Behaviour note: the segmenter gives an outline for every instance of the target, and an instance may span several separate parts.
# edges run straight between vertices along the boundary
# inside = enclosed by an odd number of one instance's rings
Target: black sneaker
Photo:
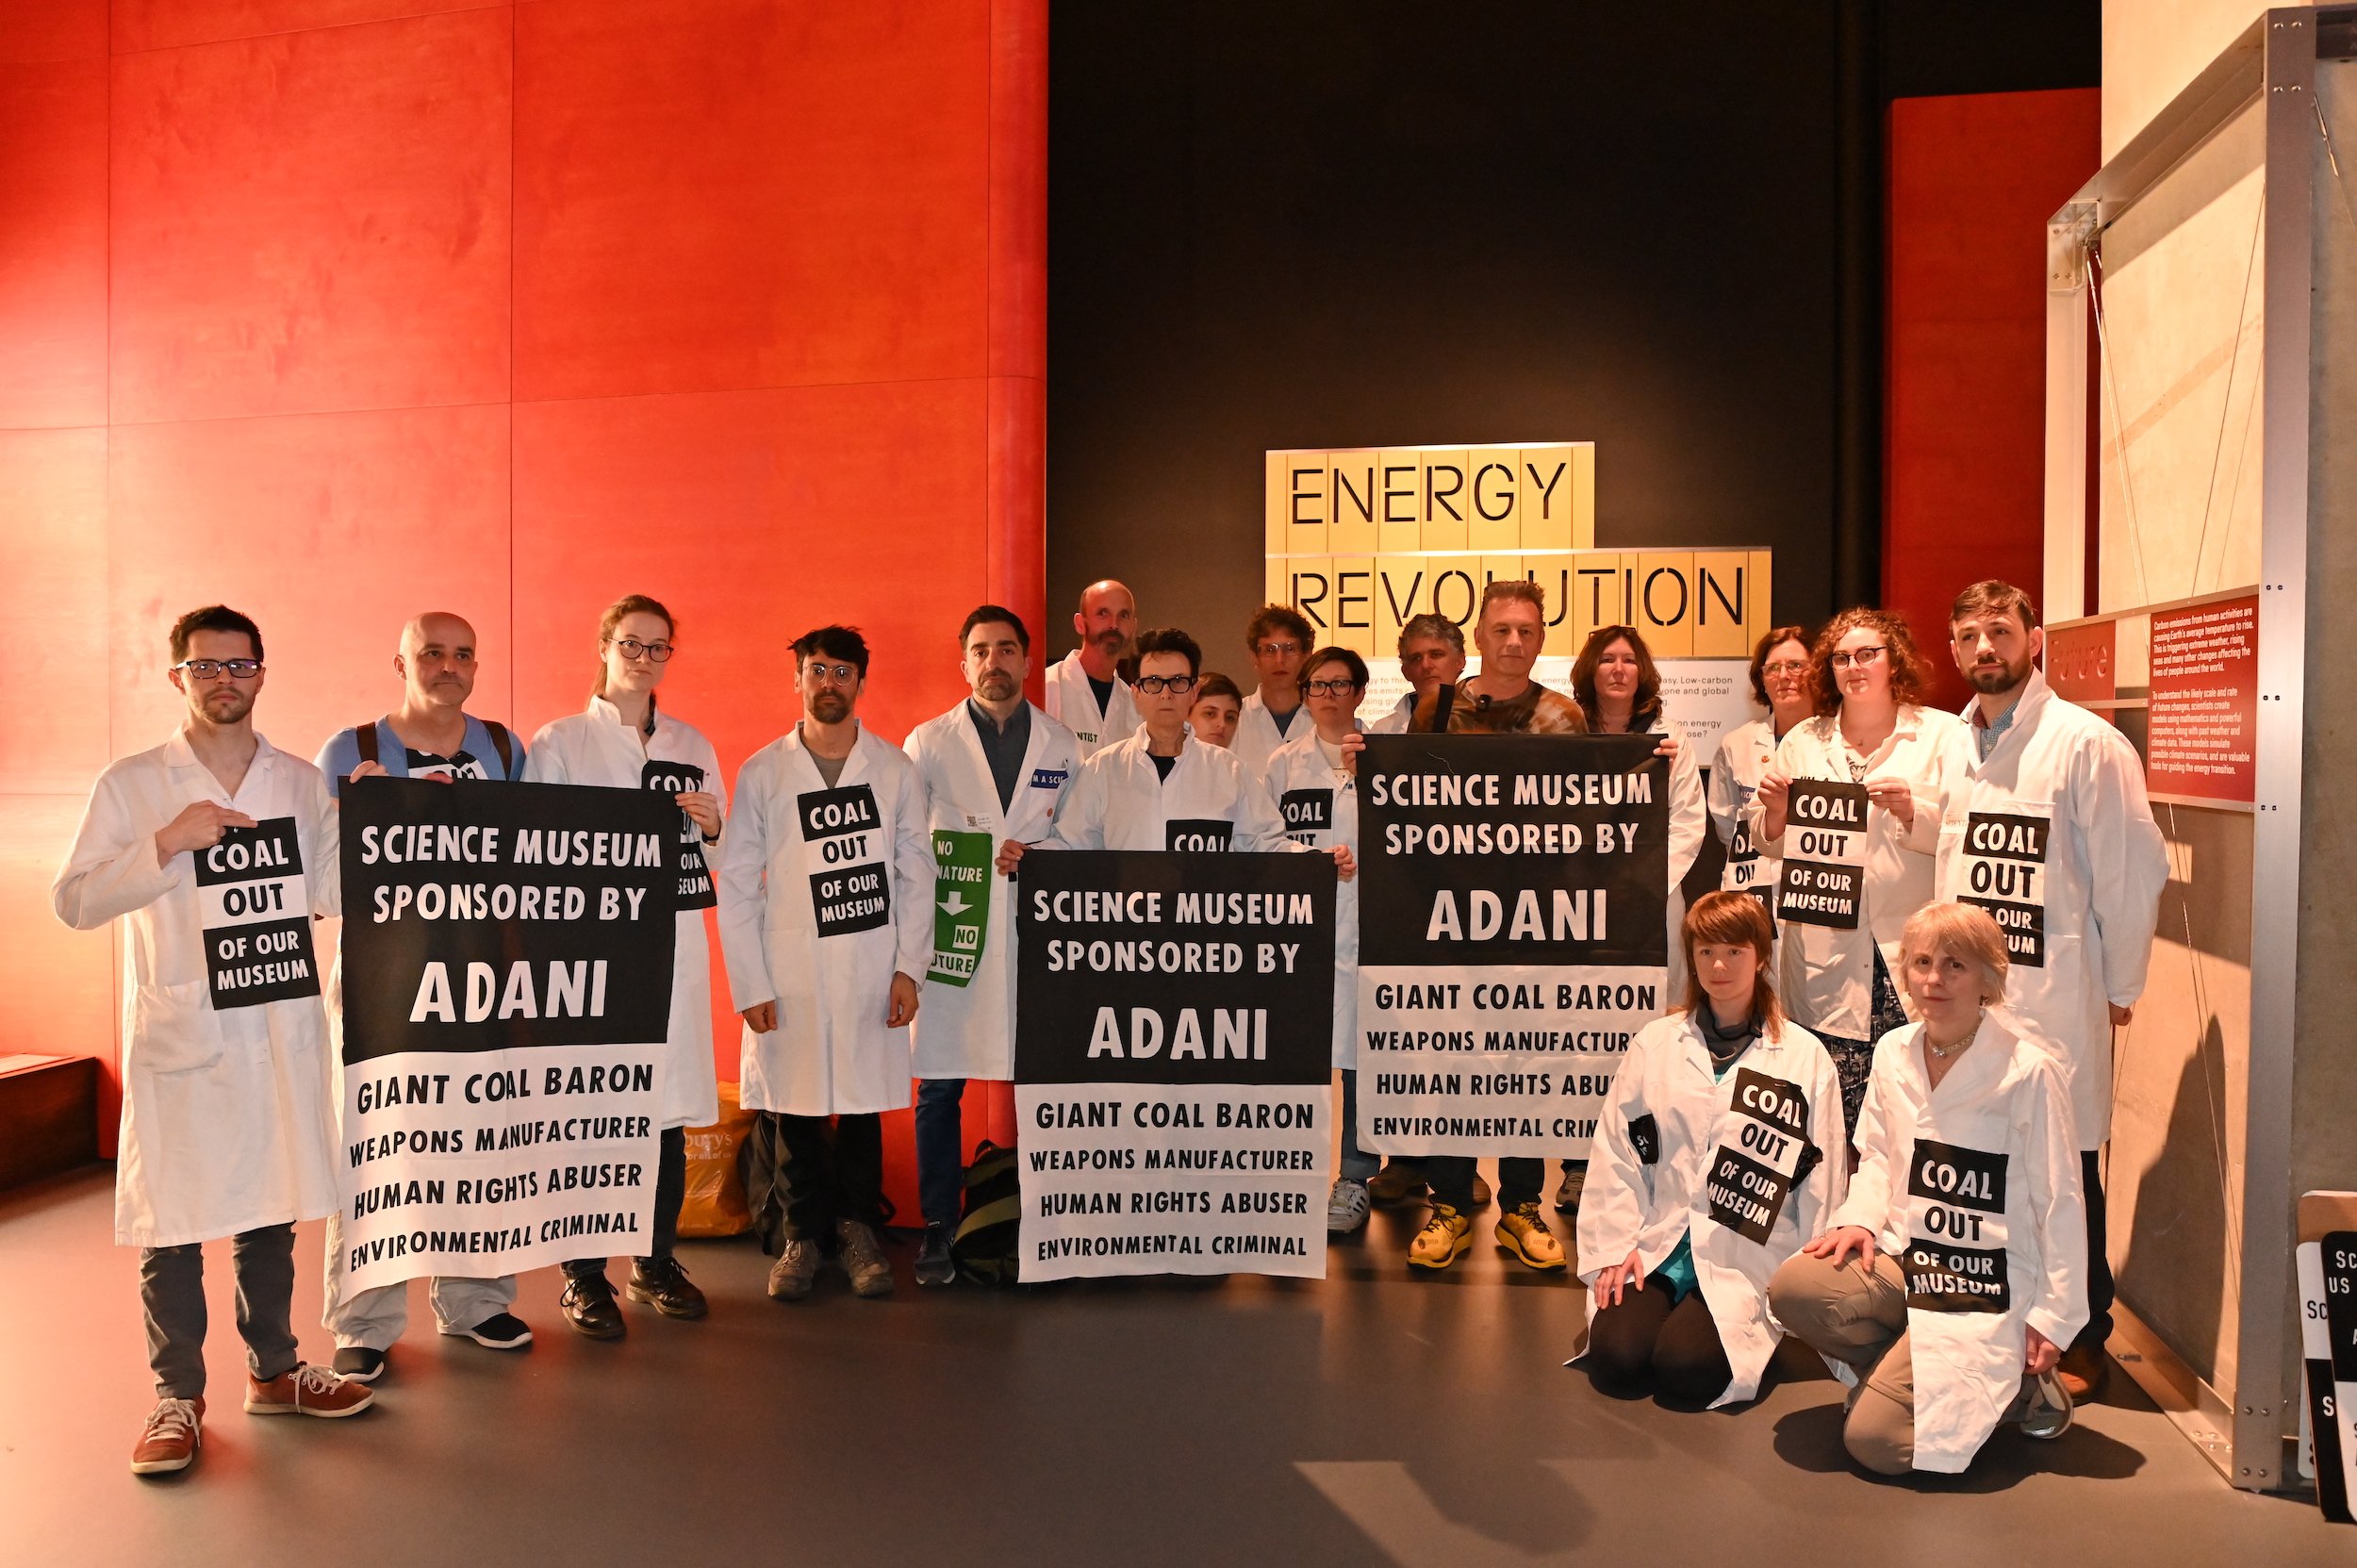
[[[914,1268],[915,1279],[920,1286],[946,1286],[953,1283],[957,1277],[951,1244],[951,1228],[945,1223],[928,1223]]]
[[[532,1329],[513,1314],[503,1312],[492,1315],[470,1327],[440,1329],[440,1332],[456,1337],[466,1337],[486,1347],[497,1350],[517,1350],[529,1346],[533,1338]]]
[[[628,1326],[619,1309],[612,1284],[602,1273],[569,1279],[560,1298],[560,1308],[569,1325],[582,1335],[598,1340],[610,1340],[624,1336]]]
[[[387,1351],[361,1346],[349,1346],[337,1349],[333,1361],[333,1370],[340,1377],[362,1383],[372,1383],[382,1376],[387,1364]]]
[[[704,1318],[709,1309],[705,1295],[687,1279],[687,1273],[674,1257],[667,1257],[635,1264],[625,1291],[629,1300],[653,1305],[661,1315],[684,1319]]]

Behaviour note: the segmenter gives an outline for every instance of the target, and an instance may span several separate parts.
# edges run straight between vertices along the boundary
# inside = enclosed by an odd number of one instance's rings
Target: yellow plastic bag
[[[678,1232],[683,1236],[698,1238],[726,1237],[746,1233],[752,1226],[739,1167],[739,1153],[755,1122],[757,1114],[739,1109],[739,1084],[725,1081],[718,1085],[720,1114],[717,1124],[685,1129],[685,1191]]]

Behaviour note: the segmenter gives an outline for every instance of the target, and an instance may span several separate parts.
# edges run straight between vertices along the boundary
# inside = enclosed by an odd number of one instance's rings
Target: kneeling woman
[[[1716,1407],[1755,1398],[1780,1334],[1766,1307],[1766,1282],[1841,1201],[1847,1167],[1839,1083],[1832,1060],[1816,1037],[1782,1016],[1768,968],[1773,935],[1762,903],[1747,894],[1721,891],[1697,900],[1681,925],[1688,984],[1684,1009],[1649,1023],[1629,1047],[1601,1119],[1576,1231],[1581,1259],[1619,1259],[1590,1273],[1589,1367],[1598,1389],[1619,1395],[1655,1388],[1671,1398]]]
[[[2007,957],[2000,930],[1986,911],[1955,902],[1928,905],[1906,921],[1900,946],[1903,979],[1920,1020],[1880,1038],[1856,1131],[1861,1164],[1829,1230],[1781,1268],[1770,1289],[1772,1308],[1789,1331],[1854,1375],[1843,1440],[1855,1461],[1877,1474],[1962,1473],[2001,1421],[2017,1421],[2030,1437],[2055,1438],[2070,1424],[2070,1398],[2053,1373],[2060,1352],[2087,1322],[2080,1164],[2063,1078],[2053,1060],[1986,1013],[2004,996]]]

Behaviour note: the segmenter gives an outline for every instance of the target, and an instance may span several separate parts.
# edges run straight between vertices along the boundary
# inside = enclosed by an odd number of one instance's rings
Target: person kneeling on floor
[[[2031,1438],[2054,1439],[2071,1424],[2071,1398],[2056,1374],[2061,1350],[2086,1322],[2085,1247],[2078,1152],[2062,1067],[1986,1012],[2004,999],[2008,962],[2003,937],[1986,911],[1954,902],[1929,905],[1907,920],[1901,939],[1901,972],[1920,1020],[1882,1035],[1856,1128],[1860,1164],[1828,1230],[1782,1265],[1770,1286],[1771,1310],[1788,1331],[1839,1364],[1852,1388],[1843,1442],[1855,1461],[1877,1474],[1962,1473],[2001,1422],[2015,1422]]]
[[[1782,1330],[1767,1312],[1767,1281],[1838,1205],[1846,1187],[1845,1136],[1838,1075],[1821,1042],[1782,1015],[1768,968],[1774,937],[1763,904],[1749,894],[1719,891],[1698,900],[1680,925],[1686,986],[1684,1006],[1642,1029],[1619,1068],[1594,1147],[1577,1225],[1578,1256],[1599,1262],[1589,1273],[1590,1329],[1585,1359],[1598,1390],[1619,1396],[1655,1390],[1673,1399],[1714,1408],[1755,1398]]]

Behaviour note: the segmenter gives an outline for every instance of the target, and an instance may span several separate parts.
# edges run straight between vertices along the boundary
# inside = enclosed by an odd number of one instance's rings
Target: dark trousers
[[[1436,1199],[1469,1214],[1473,1210],[1473,1185],[1477,1164],[1475,1158],[1456,1156],[1426,1156],[1424,1161],[1424,1171]],[[1538,1201],[1543,1189],[1545,1161],[1535,1157],[1499,1158],[1496,1195],[1502,1213],[1508,1213],[1525,1203]]]
[[[1591,1322],[1588,1360],[1591,1378],[1598,1390],[1616,1396],[1635,1395],[1651,1388],[1675,1400],[1706,1405],[1725,1391],[1734,1374],[1707,1304],[1698,1288],[1672,1306],[1672,1287],[1658,1272],[1648,1279],[1644,1290],[1625,1289],[1617,1304],[1598,1312]]]
[[[2087,1241],[2089,1322],[2073,1344],[2085,1343],[2101,1351],[2114,1328],[2112,1310],[2117,1291],[2107,1254],[2107,1197],[2102,1183],[2100,1151],[2082,1151],[2082,1166]]]
[[[777,1174],[783,1190],[786,1224],[791,1236],[817,1241],[832,1234],[838,1221],[848,1220],[878,1228],[883,1221],[881,1117],[873,1113],[832,1117],[774,1114],[783,1156]]]
[[[651,1252],[637,1261],[644,1265],[673,1256],[678,1237],[678,1224],[684,1197],[684,1128],[665,1129],[660,1135]],[[605,1275],[605,1257],[569,1260],[560,1265],[569,1279]]]
[[[964,1162],[962,1124],[962,1099],[967,1084],[964,1079],[928,1079],[919,1081],[914,1115],[920,1205],[927,1225],[946,1225],[954,1230],[962,1214]]]
[[[206,1392],[206,1370],[203,1348],[207,1328],[202,1244],[141,1249],[140,1260],[140,1294],[149,1355],[159,1397],[196,1399]],[[290,1322],[295,1227],[288,1223],[239,1232],[232,1242],[238,1330],[248,1347],[248,1367],[255,1378],[266,1381],[288,1372],[298,1362],[297,1342]]]

